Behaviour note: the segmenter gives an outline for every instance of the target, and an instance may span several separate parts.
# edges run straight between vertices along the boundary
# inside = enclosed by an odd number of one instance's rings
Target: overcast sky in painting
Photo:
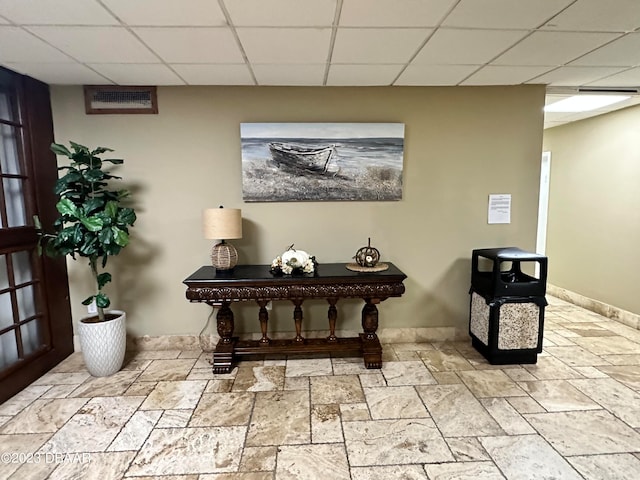
[[[248,138],[370,138],[404,138],[404,124],[400,123],[241,123],[241,138]]]

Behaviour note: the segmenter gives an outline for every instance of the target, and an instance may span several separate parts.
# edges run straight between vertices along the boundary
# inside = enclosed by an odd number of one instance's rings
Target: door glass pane
[[[10,366],[18,360],[18,354],[15,333],[13,330],[0,335],[0,369]]]
[[[6,256],[4,255],[0,255],[0,291],[9,287],[8,272],[7,274]]]
[[[14,324],[12,307],[11,300],[11,296],[9,292],[0,295],[0,329],[7,327]]]
[[[12,254],[12,259],[15,285],[19,285],[31,281],[33,277],[32,275],[31,256],[29,251],[20,251]],[[0,268],[0,277],[1,275],[1,266]]]
[[[0,166],[3,174],[21,174],[17,137],[17,128],[8,125],[0,124]]]
[[[23,182],[21,179],[11,178],[4,178],[3,183],[8,227],[16,227],[26,225],[26,220],[25,204],[23,194]]]
[[[19,316],[19,320],[24,320],[29,317],[35,315],[36,311],[34,299],[34,291],[33,286],[29,285],[30,286],[23,287],[16,290],[17,301],[18,305]]]
[[[39,327],[40,319],[35,319],[21,326],[21,335],[24,355],[27,355],[38,349],[43,343],[42,341],[41,330]]]
[[[16,121],[16,110],[14,100],[14,95],[12,95],[12,92],[7,89],[0,86],[0,119],[5,120],[12,121]],[[4,80],[3,78],[2,72],[0,72],[0,83]]]

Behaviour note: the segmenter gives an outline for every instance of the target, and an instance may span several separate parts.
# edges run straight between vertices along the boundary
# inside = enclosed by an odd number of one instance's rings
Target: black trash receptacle
[[[547,303],[545,298],[547,269],[547,257],[538,254],[524,251],[516,247],[473,250],[470,297],[469,331],[473,346],[492,364],[537,363],[537,354],[542,351],[544,312]],[[538,278],[523,272],[523,264],[533,267],[534,263],[538,263],[539,269]]]

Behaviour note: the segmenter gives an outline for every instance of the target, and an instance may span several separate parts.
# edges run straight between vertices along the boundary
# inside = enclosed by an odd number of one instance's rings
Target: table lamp
[[[212,247],[211,256],[212,265],[219,271],[229,271],[233,269],[237,263],[238,257],[238,253],[234,246],[224,240],[242,238],[242,223],[241,210],[224,208],[221,206],[218,208],[212,208],[203,210],[203,231],[205,238],[221,240]]]

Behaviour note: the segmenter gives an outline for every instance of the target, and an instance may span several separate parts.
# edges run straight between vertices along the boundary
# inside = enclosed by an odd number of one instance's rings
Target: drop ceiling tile
[[[287,65],[296,64],[324,64],[328,58],[331,35],[331,28],[293,28],[289,29],[269,28],[238,28],[237,32],[246,54],[251,63],[261,64],[280,63]]]
[[[0,48],[0,61],[7,62],[18,62],[22,63],[39,62],[70,62],[72,59],[28,32],[18,27],[8,26],[0,26],[0,45],[11,45],[11,48]]]
[[[243,57],[235,39],[229,28],[224,27],[198,28],[151,28],[139,27],[132,30],[161,58],[168,63],[243,63]]]
[[[581,86],[604,77],[620,72],[620,68],[594,67],[580,67],[565,66],[556,69],[540,76],[527,83],[533,83],[538,84],[542,83],[552,86]]]
[[[111,82],[107,79],[83,65],[78,63],[38,63],[7,63],[6,66],[10,69],[29,76],[51,85],[56,85],[111,84]]]
[[[640,27],[640,3],[636,0],[618,0],[614,2],[599,0],[579,0],[548,22],[543,28],[548,29],[566,30],[597,31],[630,32]]]
[[[516,85],[524,83],[554,68],[553,66],[496,66],[488,65],[476,72],[462,83],[462,85]]]
[[[339,26],[378,27],[436,27],[444,16],[456,2],[455,0],[404,0],[399,4],[398,0],[343,0]]]
[[[145,0],[103,0],[104,4],[119,18],[128,25],[143,26],[223,26],[227,24],[226,19],[217,2],[210,0],[191,0],[169,1]]]
[[[331,65],[329,71],[327,81],[327,85],[338,86],[376,86],[391,85],[402,69],[402,65]]]
[[[317,26],[331,26],[334,20],[337,0],[272,0],[268,1],[260,0],[226,0],[225,5],[234,26],[281,26],[294,27]]]
[[[563,65],[603,44],[616,38],[617,34],[598,33],[555,32],[537,31],[492,62],[497,65]]]
[[[404,64],[409,61],[432,31],[431,29],[381,29],[339,28],[336,35],[331,63],[378,64]]]
[[[409,65],[394,85],[425,86],[433,86],[456,85],[477,69],[479,65],[430,65],[425,66],[421,65]]]
[[[504,28],[527,29],[536,28],[575,0],[548,0],[542,1],[520,0],[462,0],[443,22],[443,26],[485,28]]]
[[[505,51],[530,32],[523,30],[482,30],[442,29],[437,30],[418,54],[412,63],[417,65],[436,64],[485,64],[501,53]]]
[[[629,69],[602,79],[591,82],[587,84],[588,86],[601,87],[636,87],[640,86],[640,67]]]
[[[190,85],[255,85],[248,68],[245,64],[175,64],[171,67]]]
[[[157,58],[132,34],[122,27],[53,27],[43,26],[41,27],[28,27],[29,31],[81,62],[110,63],[151,63],[158,62]]]
[[[118,20],[114,17],[95,0],[27,0],[2,0],[0,4],[0,15],[1,15],[18,24],[36,25],[119,25]]]
[[[110,80],[119,85],[185,85],[185,82],[165,65],[161,64],[89,64],[88,66]]]
[[[640,64],[640,33],[633,33],[624,36],[572,62],[571,65],[596,66],[634,66]]]
[[[252,65],[253,70],[259,85],[276,85],[299,86],[322,86],[324,79],[325,65]]]

